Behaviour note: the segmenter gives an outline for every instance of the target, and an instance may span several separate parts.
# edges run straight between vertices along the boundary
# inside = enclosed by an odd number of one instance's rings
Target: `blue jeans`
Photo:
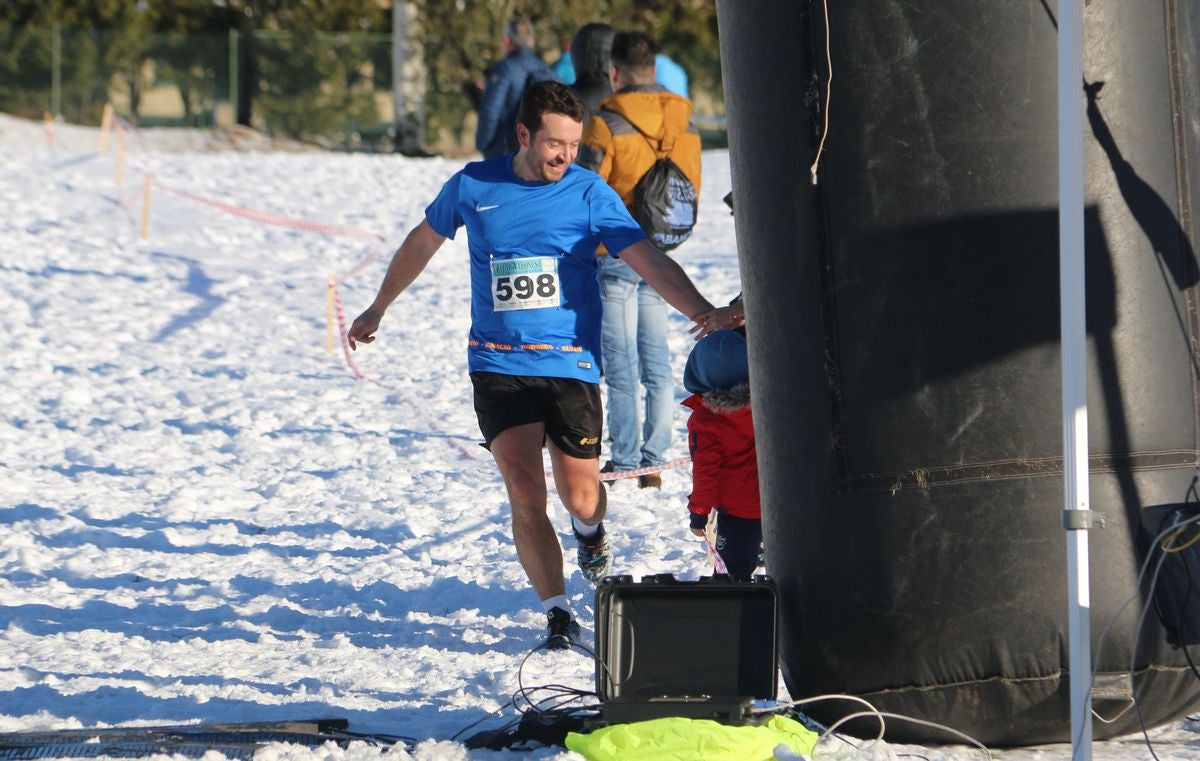
[[[602,350],[604,376],[607,388],[607,423],[612,440],[611,459],[616,471],[663,463],[670,443],[675,408],[673,382],[667,336],[667,306],[664,300],[624,263],[607,256],[601,256],[600,285],[603,308]],[[639,405],[639,380],[645,391],[644,405]],[[639,406],[644,406],[644,422],[640,422]]]

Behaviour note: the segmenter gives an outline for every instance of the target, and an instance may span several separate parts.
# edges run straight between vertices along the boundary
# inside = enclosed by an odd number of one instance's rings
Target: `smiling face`
[[[561,180],[577,155],[582,135],[582,123],[569,116],[549,112],[542,114],[540,128],[531,134],[525,124],[518,124],[516,129],[520,147],[513,161],[514,172],[523,180],[555,182]]]

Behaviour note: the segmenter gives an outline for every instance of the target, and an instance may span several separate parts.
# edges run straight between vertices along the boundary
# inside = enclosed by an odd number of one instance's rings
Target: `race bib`
[[[560,286],[557,268],[557,257],[526,257],[501,261],[491,260],[491,287],[494,311],[504,311],[537,309],[560,306]]]

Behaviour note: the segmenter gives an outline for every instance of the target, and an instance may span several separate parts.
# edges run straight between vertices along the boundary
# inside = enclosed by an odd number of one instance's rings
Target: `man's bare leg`
[[[610,573],[612,564],[612,551],[601,523],[607,508],[607,492],[599,483],[599,458],[579,458],[568,455],[551,442],[549,446],[555,483],[561,500],[575,521],[577,560],[584,577],[595,583]]]
[[[553,474],[557,491],[564,507],[584,524],[595,525],[602,520],[606,512],[606,490],[600,486],[599,475],[599,458],[582,459],[566,454],[552,442],[548,442],[547,447],[550,453]]]
[[[508,428],[493,439],[490,449],[504,479],[511,505],[513,538],[518,557],[533,587],[541,600],[565,594],[562,551],[557,535],[547,514],[547,489],[541,451],[544,439],[544,424],[539,422]]]

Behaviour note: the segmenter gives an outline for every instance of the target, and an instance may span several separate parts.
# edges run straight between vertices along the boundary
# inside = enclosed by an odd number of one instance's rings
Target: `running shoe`
[[[612,563],[612,553],[602,521],[595,535],[589,538],[583,538],[576,530],[575,535],[577,543],[577,557],[579,566],[583,576],[595,584],[609,574]]]
[[[573,644],[578,644],[581,636],[581,630],[577,622],[571,617],[570,613],[558,607],[552,607],[547,614],[548,623],[547,628],[547,636],[545,647],[551,650],[569,649]]]

